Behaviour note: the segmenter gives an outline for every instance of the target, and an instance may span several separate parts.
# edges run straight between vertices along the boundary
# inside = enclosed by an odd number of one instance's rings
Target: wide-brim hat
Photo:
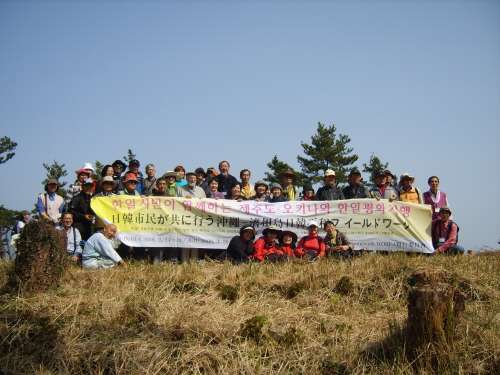
[[[135,174],[133,173],[128,173],[125,177],[124,181],[123,181],[124,183],[130,181],[134,181],[139,182]]]
[[[263,235],[265,236],[271,231],[276,232],[278,235],[281,231],[278,227],[274,225],[270,225],[270,226],[262,231]]]
[[[173,171],[169,171],[165,173],[161,176],[164,178],[170,177],[174,177],[177,179],[175,180],[180,180],[180,176],[177,172]]]
[[[278,235],[278,239],[281,244],[282,244],[284,235],[288,235],[292,236],[292,242],[297,242],[298,238],[297,234],[292,231],[288,230],[283,230],[285,231],[281,231]]]
[[[288,170],[284,172],[281,172],[278,176],[281,181],[283,177],[283,176],[287,175],[291,175],[293,176],[292,179],[294,181],[296,180],[297,176],[296,174],[289,170]]]
[[[412,180],[412,184],[415,180],[415,177],[409,175],[409,173],[403,173],[400,178],[399,185],[402,185],[403,179],[406,178],[410,178]]]
[[[443,212],[441,211],[446,211],[450,213],[451,216],[452,213],[450,207],[448,205],[444,205],[440,207],[439,213]]]
[[[217,171],[214,167],[210,167],[208,168],[207,169],[207,174],[210,171],[214,176],[218,176],[219,173]]]
[[[196,178],[197,174],[198,173],[194,172],[190,171],[192,172],[187,172],[185,175],[186,179],[189,175],[194,175]]]
[[[101,182],[100,180],[99,186],[102,190],[104,182],[112,182],[113,184],[113,188],[114,190],[117,186],[117,182],[113,180],[114,179],[110,176],[105,176]]]
[[[126,164],[120,160],[116,160],[112,163],[112,167],[121,166],[122,169],[125,169],[126,168]]]

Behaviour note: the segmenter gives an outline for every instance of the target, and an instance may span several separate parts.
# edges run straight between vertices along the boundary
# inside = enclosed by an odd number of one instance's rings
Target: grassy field
[[[408,374],[500,374],[500,251],[482,255],[454,257],[410,257],[400,253],[387,255],[365,255],[348,262],[323,259],[315,263],[292,262],[281,265],[251,264],[238,266],[210,261],[183,265],[134,263],[128,267],[102,271],[85,271],[71,264],[59,288],[47,293],[24,295],[11,291],[0,296],[0,374]],[[413,364],[404,358],[404,340],[408,293],[413,284],[412,274],[421,269],[445,271],[450,280],[454,280],[466,298],[466,309],[457,325],[454,340],[438,348],[427,347]],[[0,263],[0,281],[4,285],[13,264],[7,261]],[[436,362],[425,360],[437,354],[440,360]]]

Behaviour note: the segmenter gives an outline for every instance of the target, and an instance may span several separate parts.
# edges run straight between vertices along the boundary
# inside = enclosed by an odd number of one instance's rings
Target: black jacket
[[[90,202],[91,196],[81,192],[77,195],[71,200],[69,207],[69,212],[73,214],[74,221],[74,225],[79,231],[81,233],[82,239],[86,241],[92,234],[92,222],[86,220],[85,215],[90,214],[93,212],[90,208]]]
[[[319,188],[316,194],[316,200],[319,201],[340,200],[345,200],[344,195],[341,190],[334,185],[330,187],[329,187],[325,185],[325,186]]]

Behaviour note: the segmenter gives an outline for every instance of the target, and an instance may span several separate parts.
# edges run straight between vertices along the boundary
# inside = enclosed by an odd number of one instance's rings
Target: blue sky
[[[500,1],[52,1],[0,1],[0,136],[7,136],[18,143],[15,158],[0,166],[3,180],[0,203],[11,209],[32,209],[46,172],[41,164],[56,161],[66,164],[68,184],[75,179],[74,172],[86,162],[112,163],[132,149],[143,166],[152,162],[161,173],[181,164],[188,170],[217,165],[220,160],[229,160],[234,176],[244,167],[252,171],[252,182],[262,178],[273,155],[298,169],[297,155],[302,155],[301,141],[309,144],[319,122],[337,127],[337,133],[350,135],[360,169],[373,152],[397,174],[408,172],[416,177],[415,186],[427,191],[427,178],[437,174],[460,228],[460,242],[466,249],[498,248],[500,216],[496,192],[500,183]]]

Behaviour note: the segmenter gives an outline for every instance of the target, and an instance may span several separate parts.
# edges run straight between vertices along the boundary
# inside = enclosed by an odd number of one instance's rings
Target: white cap
[[[308,220],[307,227],[308,228],[312,226],[314,226],[318,227],[318,223],[314,220],[310,220],[309,222]]]
[[[329,169],[330,170],[326,170],[325,172],[325,176],[323,177],[331,176],[335,176],[335,172],[334,171]]]

